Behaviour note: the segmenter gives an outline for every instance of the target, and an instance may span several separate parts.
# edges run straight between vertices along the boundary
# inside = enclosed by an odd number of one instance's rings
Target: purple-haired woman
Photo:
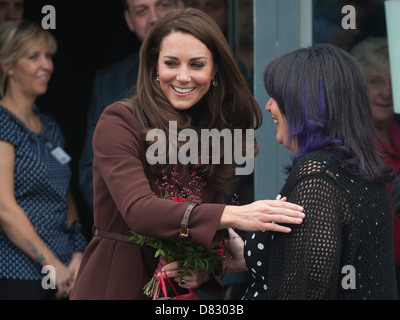
[[[289,175],[279,195],[304,207],[305,217],[303,224],[291,226],[292,232],[287,234],[271,232],[249,232],[243,244],[239,237],[231,237],[230,243],[233,259],[228,270],[249,270],[252,279],[243,299],[397,299],[392,233],[392,217],[390,201],[384,182],[390,177],[377,152],[366,84],[359,66],[348,53],[331,45],[321,44],[305,49],[301,49],[273,59],[264,71],[265,87],[270,97],[265,110],[270,113],[276,125],[276,140],[294,153],[293,161],[287,168]]]

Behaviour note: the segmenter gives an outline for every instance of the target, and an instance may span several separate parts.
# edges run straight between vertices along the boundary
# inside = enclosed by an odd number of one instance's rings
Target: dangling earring
[[[157,73],[156,80],[159,84],[159,75]]]
[[[216,78],[214,76],[212,80],[212,84],[214,87],[218,86],[218,81],[214,79]]]

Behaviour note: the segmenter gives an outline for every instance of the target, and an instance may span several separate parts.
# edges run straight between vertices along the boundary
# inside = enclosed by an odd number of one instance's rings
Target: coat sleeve
[[[179,203],[167,200],[161,198],[152,191],[150,182],[146,172],[147,163],[138,122],[128,108],[120,104],[114,104],[107,108],[102,115],[97,125],[93,138],[94,164],[97,168],[101,177],[104,181],[112,200],[128,226],[132,230],[136,233],[158,238],[178,238],[181,221],[188,203]],[[189,221],[190,235],[193,240],[208,247],[212,247],[218,244],[223,235],[223,231],[218,231],[219,222],[225,206],[221,204],[214,204],[206,203],[198,206],[193,210]]]

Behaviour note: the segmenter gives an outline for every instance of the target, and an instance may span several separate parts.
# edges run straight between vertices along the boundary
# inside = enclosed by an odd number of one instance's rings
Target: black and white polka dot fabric
[[[42,122],[42,130],[39,135],[27,129],[23,123],[13,114],[0,105],[0,140],[11,143],[15,149],[14,191],[17,202],[27,215],[40,236],[53,253],[66,265],[69,261],[73,251],[83,251],[86,246],[86,238],[78,231],[79,227],[76,222],[70,229],[67,225],[67,211],[66,194],[69,188],[71,173],[69,165],[62,165],[50,154],[52,147],[64,147],[64,139],[58,125],[53,118],[40,112],[35,108]],[[44,276],[41,272],[41,267],[10,242],[0,228],[0,278],[34,280],[40,280]]]
[[[270,232],[260,232],[251,232],[247,233],[244,242],[244,253],[250,274],[249,284],[245,292],[243,299],[246,300],[265,300],[267,297],[267,291],[268,287],[267,280],[269,256],[269,244],[274,234]]]

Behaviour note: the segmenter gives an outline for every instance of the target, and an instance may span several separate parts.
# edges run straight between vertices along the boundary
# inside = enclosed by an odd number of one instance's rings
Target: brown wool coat
[[[99,229],[129,236],[129,230],[145,235],[154,237],[177,238],[179,233],[181,221],[188,204],[169,201],[158,197],[158,190],[150,173],[140,133],[140,125],[130,110],[122,104],[113,104],[104,111],[97,125],[93,140],[94,159],[93,166],[94,192],[94,224]],[[94,236],[86,249],[70,299],[145,299],[142,288],[150,279],[157,265],[157,260],[154,256],[154,250],[147,247],[98,236]],[[225,195],[206,187],[202,191],[203,203],[194,209],[189,219],[190,235],[192,239],[209,247],[215,247],[221,240],[224,232],[217,230],[224,206]],[[220,279],[213,279],[215,292],[218,295],[221,291]]]

